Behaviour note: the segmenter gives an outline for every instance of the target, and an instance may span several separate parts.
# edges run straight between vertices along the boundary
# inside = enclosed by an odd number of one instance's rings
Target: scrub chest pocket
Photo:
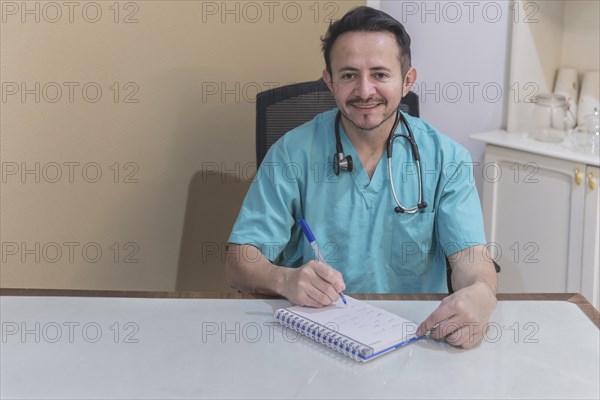
[[[398,275],[408,277],[419,277],[426,273],[426,267],[432,265],[436,255],[436,246],[434,226],[435,220],[435,212],[421,212],[414,214],[403,214],[395,215],[393,220],[391,252],[391,258],[390,263],[391,267]]]

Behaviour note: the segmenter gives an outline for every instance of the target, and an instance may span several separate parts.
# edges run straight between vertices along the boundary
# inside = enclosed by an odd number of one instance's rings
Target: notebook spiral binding
[[[357,361],[363,361],[372,354],[373,350],[369,347],[354,341],[343,335],[339,334],[334,330],[324,326],[320,325],[295,314],[284,309],[281,309],[276,312],[275,318],[282,324],[308,337],[313,340],[325,345],[330,348],[336,350],[349,357]]]

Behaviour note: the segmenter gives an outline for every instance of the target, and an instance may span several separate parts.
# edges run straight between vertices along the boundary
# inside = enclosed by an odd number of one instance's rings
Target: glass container
[[[568,114],[569,110],[567,98],[563,95],[551,94],[538,94],[535,99],[535,105],[532,116],[530,133],[536,140],[547,142],[560,142],[566,138],[570,126],[570,122],[568,118]]]

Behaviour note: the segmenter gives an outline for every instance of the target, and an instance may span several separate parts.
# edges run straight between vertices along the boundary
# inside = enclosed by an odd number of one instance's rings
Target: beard
[[[370,121],[363,119],[361,121],[357,121],[350,116],[345,110],[340,109],[340,111],[345,120],[349,122],[354,127],[361,131],[368,132],[376,130],[379,128],[394,115],[400,105],[398,103],[398,106],[391,109],[388,114],[384,114],[382,120],[378,124],[374,125],[365,125],[360,123],[363,122],[367,123]],[[377,98],[370,100],[364,101],[361,99],[358,98],[347,101],[346,104],[349,108],[353,106],[351,105],[370,102],[376,102],[385,106],[388,104],[386,100],[381,98]],[[360,116],[360,118],[370,118],[370,116]]]

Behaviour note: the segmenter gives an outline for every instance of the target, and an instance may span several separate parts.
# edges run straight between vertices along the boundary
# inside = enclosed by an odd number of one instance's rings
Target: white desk
[[[281,327],[273,321],[274,309],[290,304],[284,300],[270,299],[137,298],[52,296],[16,296],[5,288],[0,299],[2,330],[0,374],[0,397],[4,399],[21,398],[157,398],[485,398],[600,398],[600,330],[576,304],[565,301],[499,301],[486,340],[473,350],[463,350],[430,339],[414,343],[366,364],[358,363]],[[419,323],[435,308],[439,301],[368,301]],[[23,328],[30,331],[22,336]]]

